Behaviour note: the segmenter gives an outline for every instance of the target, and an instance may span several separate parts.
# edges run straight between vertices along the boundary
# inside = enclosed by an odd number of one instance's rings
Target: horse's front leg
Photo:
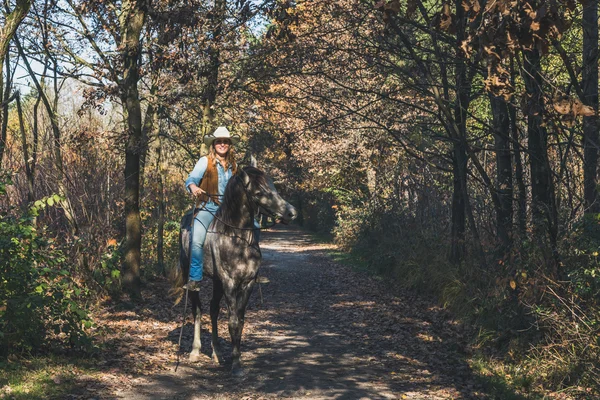
[[[189,356],[189,361],[194,363],[200,361],[201,341],[201,306],[200,299],[198,291],[190,291],[189,294],[191,295],[192,305],[192,309],[194,321],[194,335],[192,347],[192,350]]]
[[[232,342],[232,375],[240,376],[244,374],[240,358],[241,354],[240,345],[241,347],[241,338],[244,325],[245,312],[249,297],[252,290],[252,282],[236,292],[227,295],[229,308],[229,330]]]
[[[220,302],[223,296],[223,286],[221,281],[217,279],[213,279],[213,294],[210,305],[210,311],[212,330],[212,358],[213,362],[217,363],[221,363],[222,361],[220,346],[218,342],[218,318],[220,310]]]

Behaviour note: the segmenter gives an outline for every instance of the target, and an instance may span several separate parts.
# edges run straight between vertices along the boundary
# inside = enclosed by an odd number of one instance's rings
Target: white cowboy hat
[[[241,138],[237,135],[231,136],[229,130],[225,126],[221,126],[216,129],[212,135],[206,135],[204,138],[204,142],[207,146],[211,146],[214,140],[219,139],[229,139],[232,144],[236,144]]]

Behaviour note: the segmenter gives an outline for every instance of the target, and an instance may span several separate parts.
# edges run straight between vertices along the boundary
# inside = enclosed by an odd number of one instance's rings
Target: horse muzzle
[[[276,218],[276,222],[285,224],[287,225],[288,224],[295,219],[298,215],[297,209],[288,203],[286,206],[284,213]]]

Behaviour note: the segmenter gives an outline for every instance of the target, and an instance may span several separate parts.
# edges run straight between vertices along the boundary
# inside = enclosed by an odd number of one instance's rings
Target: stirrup
[[[189,291],[199,291],[200,289],[200,285],[201,281],[190,281],[184,285],[183,286],[182,288]]]

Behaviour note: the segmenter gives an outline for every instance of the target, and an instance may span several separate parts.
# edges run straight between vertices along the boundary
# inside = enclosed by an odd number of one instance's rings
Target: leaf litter
[[[210,319],[207,313],[212,283],[206,279],[202,284],[201,293],[203,308],[202,352],[206,357],[197,364],[189,364],[186,353],[177,355],[183,305],[174,306],[174,300],[167,295],[171,285],[165,280],[149,281],[143,291],[144,301],[138,305],[107,301],[93,316],[101,333],[102,350],[97,363],[98,374],[77,376],[85,390],[71,398],[128,398],[135,399],[168,398],[195,399],[224,398],[266,399],[277,398],[418,398],[422,399],[487,398],[477,385],[465,358],[467,344],[463,329],[447,312],[412,293],[405,293],[379,280],[332,261],[327,254],[328,246],[311,243],[309,235],[290,227],[263,232],[263,274],[271,283],[261,286],[263,304],[256,287],[248,307],[242,342],[242,359],[247,372],[243,378],[233,378],[229,372],[231,351],[226,312],[223,302],[219,322],[219,337],[226,357],[224,365],[214,365],[210,359]],[[191,313],[188,309],[182,337],[182,348],[189,353],[193,336]]]

